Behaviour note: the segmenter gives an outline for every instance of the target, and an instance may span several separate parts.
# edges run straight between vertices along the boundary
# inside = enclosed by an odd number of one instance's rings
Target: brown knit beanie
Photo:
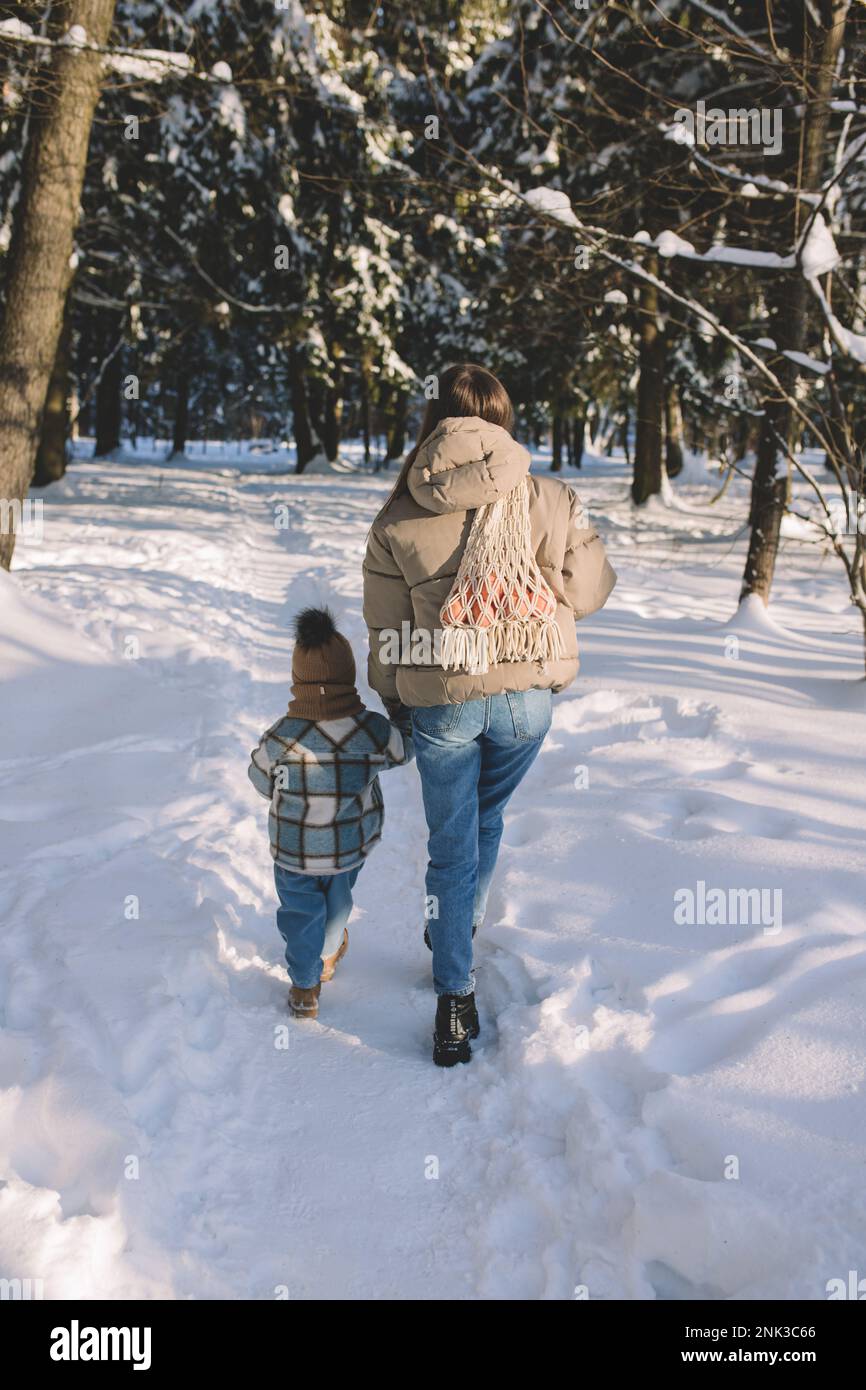
[[[355,686],[356,672],[354,656],[350,644],[336,629],[330,610],[308,608],[299,613],[295,621],[295,643],[292,662],[292,699],[287,708],[291,716],[317,721],[335,719],[360,712],[364,707]]]

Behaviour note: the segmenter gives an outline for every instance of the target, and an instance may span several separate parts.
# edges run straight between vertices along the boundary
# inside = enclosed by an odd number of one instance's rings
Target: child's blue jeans
[[[277,926],[285,943],[285,955],[290,977],[294,985],[300,988],[311,988],[319,983],[323,965],[323,957],[333,955],[338,949],[352,909],[352,889],[362,866],[331,875],[317,876],[286,870],[275,863],[274,873],[279,902],[276,915]]]

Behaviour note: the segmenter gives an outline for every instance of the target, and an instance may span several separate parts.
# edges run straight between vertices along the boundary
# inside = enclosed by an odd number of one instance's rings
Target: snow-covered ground
[[[389,483],[384,476],[282,476],[226,452],[174,462],[80,463],[45,495],[44,540],[20,544],[12,577],[0,574],[0,914],[0,1277],[42,1279],[45,1297],[304,1298],[825,1298],[827,1281],[866,1271],[864,1072],[866,1068],[866,704],[861,633],[836,562],[794,537],[784,541],[772,612],[734,612],[745,542],[742,486],[709,505],[719,481],[694,466],[671,500],[634,518],[623,463],[592,460],[575,480],[607,540],[621,580],[606,610],[582,626],[583,674],[558,700],[547,744],[510,808],[495,893],[476,953],[483,1032],[471,1066],[442,1073],[430,1063],[430,960],[421,940],[425,835],[416,769],[388,774],[385,840],[359,878],[350,952],[312,1024],[288,1021],[263,805],[246,780],[248,750],[289,697],[289,617],[305,602],[327,598],[363,660],[360,565],[367,526]],[[682,904],[715,890],[764,889],[739,925],[684,923]]]

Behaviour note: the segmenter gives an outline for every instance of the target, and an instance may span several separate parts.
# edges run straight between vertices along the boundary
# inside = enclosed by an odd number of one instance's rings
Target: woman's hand
[[[383,704],[391,722],[406,733],[411,733],[411,709],[398,700],[391,700],[383,699]]]

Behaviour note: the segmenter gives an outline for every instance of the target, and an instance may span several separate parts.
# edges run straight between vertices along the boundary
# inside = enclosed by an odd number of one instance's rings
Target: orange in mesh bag
[[[488,628],[496,621],[503,619],[541,617],[556,614],[556,598],[542,577],[540,589],[522,593],[514,586],[508,588],[493,572],[483,577],[477,589],[467,580],[454,590],[441,611],[441,621],[446,625]]]
[[[463,669],[475,674],[485,674],[490,665],[510,661],[543,661],[555,659],[563,654],[562,638],[555,620],[556,598],[541,573],[532,551],[528,486],[525,480],[495,503],[478,508],[452,589],[440,612],[442,631],[440,660],[443,668]]]

